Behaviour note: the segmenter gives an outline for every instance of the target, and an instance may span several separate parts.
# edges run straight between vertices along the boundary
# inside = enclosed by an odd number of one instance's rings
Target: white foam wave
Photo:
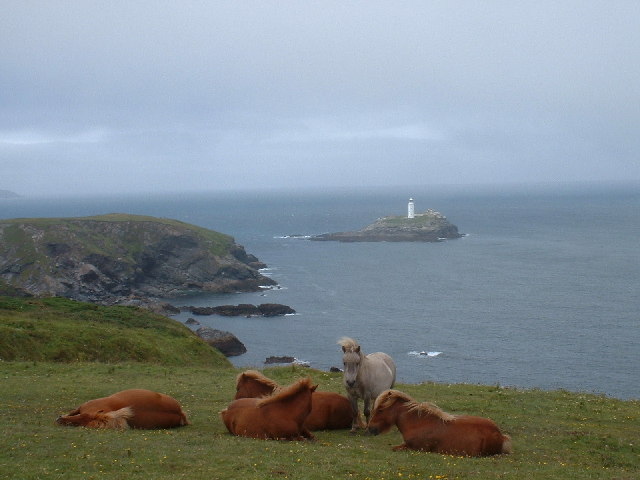
[[[435,357],[440,355],[444,352],[434,351],[411,351],[407,354],[411,356],[422,357],[428,358],[429,357]]]
[[[275,236],[272,238],[277,239],[308,239],[312,237],[311,235],[283,235],[281,236]]]

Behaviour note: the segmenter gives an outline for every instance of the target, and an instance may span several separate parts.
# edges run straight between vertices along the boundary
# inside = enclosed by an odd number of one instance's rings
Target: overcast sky
[[[339,186],[486,184],[537,182],[640,181],[640,1],[489,1],[177,1],[3,0],[0,18],[0,187],[20,194],[208,190],[273,187],[282,189]]]

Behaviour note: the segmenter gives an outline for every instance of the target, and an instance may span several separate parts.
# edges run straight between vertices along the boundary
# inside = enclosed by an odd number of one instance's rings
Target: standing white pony
[[[343,381],[354,413],[351,432],[355,432],[360,425],[358,410],[358,399],[362,398],[364,402],[364,414],[368,423],[370,412],[370,407],[380,393],[393,387],[396,377],[396,367],[392,358],[385,353],[380,352],[364,355],[359,344],[351,338],[343,337],[337,343],[342,346],[343,353],[344,375]]]

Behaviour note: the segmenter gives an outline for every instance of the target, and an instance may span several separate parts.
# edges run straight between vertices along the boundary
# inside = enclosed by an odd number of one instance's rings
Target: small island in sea
[[[435,242],[463,237],[458,231],[457,226],[450,223],[445,216],[438,212],[430,209],[423,213],[415,213],[414,199],[409,199],[407,216],[389,216],[380,218],[373,223],[359,230],[355,231],[329,233],[308,237],[312,241],[368,242],[378,242],[382,241],[395,242]]]

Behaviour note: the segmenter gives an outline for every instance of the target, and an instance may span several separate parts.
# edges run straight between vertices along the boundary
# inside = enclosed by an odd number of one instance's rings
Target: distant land
[[[110,214],[92,217],[64,218],[45,218],[0,220],[0,294],[43,296],[58,296],[108,305],[121,304],[152,306],[157,298],[165,298],[198,291],[221,292],[258,291],[277,282],[260,274],[259,269],[266,266],[228,235],[174,220],[127,214]]]
[[[405,216],[389,216],[381,218],[360,230],[344,232],[328,233],[309,237],[310,240],[317,241],[364,242],[435,242],[463,237],[458,231],[458,227],[452,224],[439,212],[430,209],[423,213],[417,213],[411,217]]]
[[[16,193],[12,191],[0,189],[0,198],[17,198],[21,196]]]

